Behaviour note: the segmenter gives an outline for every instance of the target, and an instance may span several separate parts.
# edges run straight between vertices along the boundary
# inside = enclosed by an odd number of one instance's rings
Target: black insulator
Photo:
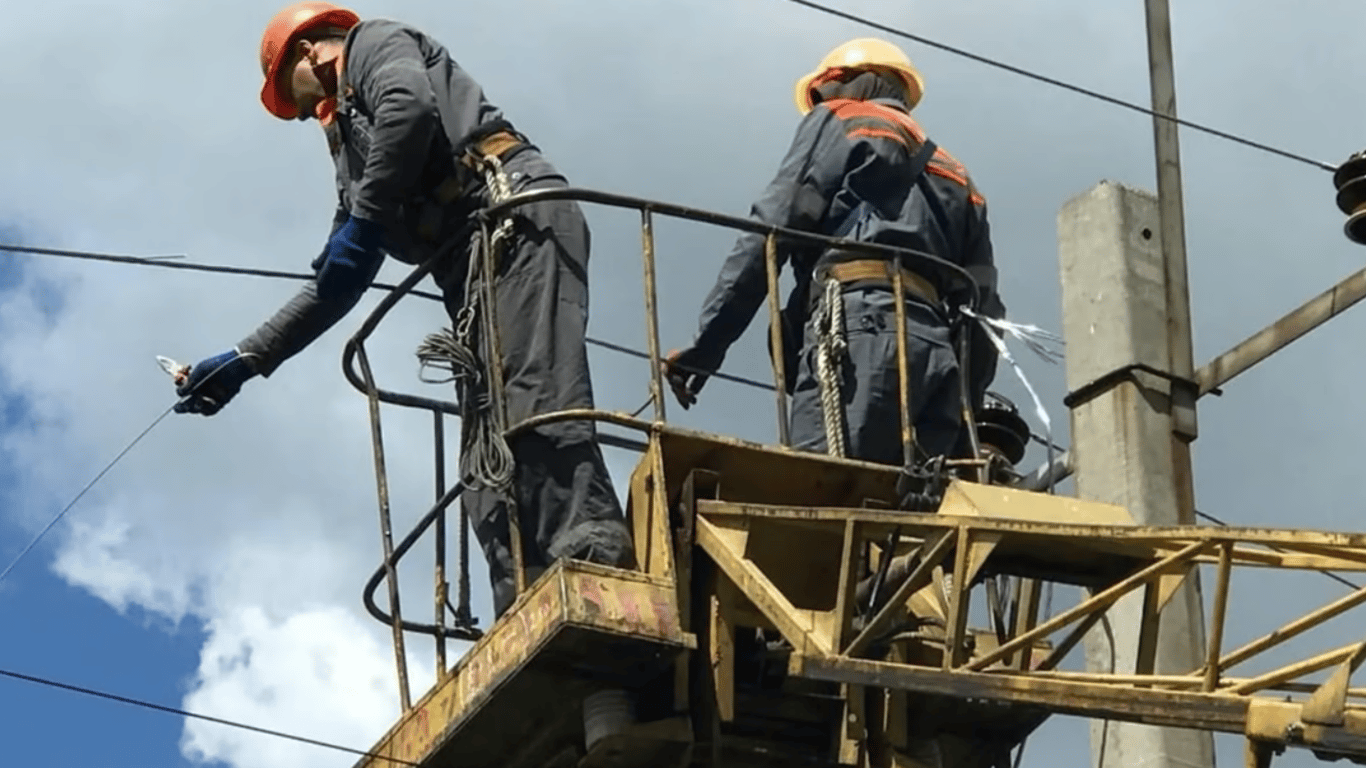
[[[1008,399],[995,393],[987,392],[983,406],[978,409],[976,415],[978,438],[983,448],[992,450],[1006,459],[1012,466],[1024,458],[1030,436],[1029,426],[1019,414],[1016,406]]]
[[[1366,244],[1366,151],[1353,154],[1334,172],[1333,181],[1337,190],[1336,201],[1337,205],[1342,212],[1348,215],[1348,219],[1344,225],[1344,231],[1349,240],[1359,244]]]

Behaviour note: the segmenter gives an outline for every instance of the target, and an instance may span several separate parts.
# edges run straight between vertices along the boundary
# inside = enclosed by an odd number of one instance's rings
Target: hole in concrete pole
[[[1141,232],[1141,236],[1146,240],[1150,240],[1152,236],[1152,232],[1150,228],[1145,228]]]

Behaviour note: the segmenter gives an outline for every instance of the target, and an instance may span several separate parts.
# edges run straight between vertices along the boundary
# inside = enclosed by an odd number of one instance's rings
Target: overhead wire
[[[0,583],[56,524],[63,517],[116,465],[149,433],[159,424],[180,404],[192,396],[216,374],[232,362],[228,361],[221,364],[205,375],[180,398],[169,406],[146,427],[109,462],[78,492],[66,506],[61,509],[0,574]]]
[[[145,257],[111,254],[79,250],[47,248],[9,244],[0,244],[0,251],[115,263],[157,267],[171,269],[281,279],[308,280],[315,278],[314,273],[292,272],[181,261],[167,261],[171,259],[183,259],[184,255]],[[413,290],[410,294],[440,301],[442,297],[436,294]],[[370,287],[391,291],[398,287],[392,284],[374,283]]]
[[[879,30],[1022,76],[1146,115],[1170,121],[1182,126],[1331,172],[1338,167],[1332,164],[1178,117],[1163,114],[1146,107],[1097,91],[1039,73],[900,29],[848,12],[808,0],[786,0],[789,2]]]
[[[134,698],[61,682],[35,675],[31,675],[0,668],[0,675],[11,678],[73,692],[194,719],[202,720],[254,732],[371,758],[376,758],[407,766],[421,766],[417,762],[386,756],[325,741],[256,726],[245,723],[158,704]]]
[[[307,280],[314,278],[312,274],[188,262],[170,262],[166,259],[183,259],[183,255],[144,257],[10,244],[0,244],[0,252],[9,252],[140,266],[149,266],[212,273],[283,279]],[[148,434],[170,414],[175,406],[174,402],[147,426],[110,461],[56,514],[0,573],[1,583],[13,570],[72,508]],[[729,381],[772,391],[773,385],[742,377],[715,371],[709,372],[699,371]],[[617,344],[588,338],[587,342],[613,351],[649,360],[649,354]],[[414,290],[412,294],[439,301],[441,296]],[[396,286],[376,282],[372,287],[393,290]],[[212,377],[212,373],[199,382],[201,386]]]
[[[175,406],[174,402],[145,428],[73,497],[70,502],[57,513],[48,523],[10,563],[0,574],[1,583],[17,565],[64,516],[136,445],[154,428],[171,413]]]
[[[9,252],[131,265],[156,267],[221,274],[307,281],[315,278],[313,273],[293,272],[190,262],[168,262],[163,259],[184,258],[180,255],[172,256],[144,257],[112,254],[79,250],[47,248],[9,244],[0,244],[0,252]],[[772,384],[718,371],[693,371],[707,374],[716,378],[772,392],[776,387]],[[621,345],[586,336],[585,343],[624,354],[648,360],[649,354]],[[410,295],[436,301],[444,300],[440,295],[414,289]],[[376,282],[371,284],[372,288],[391,291],[398,287],[393,284]]]
[[[1360,590],[1362,586],[1334,572],[1324,569],[1315,569],[1316,571],[1349,588],[1355,590]],[[1232,527],[1228,523],[1206,513],[1196,510],[1195,514],[1200,517],[1222,527]],[[1283,549],[1268,544],[1268,548],[1280,552],[1284,552]]]
[[[171,256],[145,257],[66,249],[47,248],[0,243],[0,252],[8,252],[106,262],[126,265],[159,267],[211,273],[279,279],[305,280],[314,279],[313,273],[291,272],[193,262],[167,263],[160,259],[184,258],[180,255]],[[777,390],[773,384],[716,370],[712,371],[694,370],[689,368],[692,372],[705,374],[723,380],[771,392]],[[627,346],[586,336],[585,343],[639,359],[649,360],[649,353]],[[411,295],[442,302],[442,297],[436,294],[414,290]],[[387,290],[394,290],[397,285],[373,282],[372,287]],[[1030,438],[1041,444],[1049,444],[1043,438],[1031,432]],[[1052,447],[1063,453],[1066,449],[1054,443]]]
[[[9,252],[140,266],[149,266],[212,273],[283,279],[307,280],[314,278],[312,274],[188,262],[170,262],[166,260],[184,258],[183,255],[144,257],[10,244],[0,244],[0,252]],[[0,573],[1,583],[13,570],[72,508],[148,434],[168,416],[175,407],[173,403],[136,436],[81,489],[37,534]],[[774,385],[717,371],[698,371],[726,380],[754,387],[773,391]],[[589,338],[587,342],[613,351],[649,360],[649,354],[621,345]],[[411,294],[439,301],[441,296],[413,290]],[[376,282],[372,287],[393,290],[396,286]],[[200,381],[200,386],[212,377],[212,373]]]

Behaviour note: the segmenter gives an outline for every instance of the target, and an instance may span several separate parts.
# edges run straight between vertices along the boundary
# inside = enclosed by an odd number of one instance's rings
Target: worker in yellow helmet
[[[915,249],[968,269],[977,283],[979,309],[989,317],[1005,316],[999,299],[985,201],[962,164],[932,142],[910,114],[924,96],[923,77],[904,52],[886,41],[864,38],[840,44],[796,84],[795,101],[804,117],[774,179],[752,209],[753,217],[764,224]],[[791,435],[794,447],[884,463],[901,464],[895,301],[886,262],[865,254],[790,244],[778,252],[779,266],[790,261],[797,283],[784,312],[787,391],[792,396]],[[995,374],[996,354],[976,323],[972,359],[961,366],[954,348],[953,310],[968,302],[942,275],[927,274],[920,264],[901,263],[910,371],[910,412],[922,458],[957,453],[963,436],[960,379],[965,375],[973,404],[979,403]],[[696,337],[691,347],[671,355],[665,367],[679,403],[687,407],[752,319],[766,294],[764,234],[741,235],[704,304]],[[822,408],[822,394],[843,410],[828,420]]]
[[[483,261],[469,259],[470,216],[500,194],[568,186],[564,177],[504,116],[440,43],[413,27],[391,20],[361,20],[354,11],[325,2],[298,2],[272,17],[260,41],[261,103],[277,119],[320,120],[328,134],[337,171],[338,208],[326,247],[312,264],[317,277],[264,324],[229,351],[197,363],[177,391],[185,398],[178,411],[213,415],[254,375],[265,377],[331,327],[357,303],[388,255],[414,265],[441,256],[433,272],[452,318],[468,307],[479,286],[466,284]],[[509,440],[513,466],[474,471],[480,448],[462,445],[464,503],[489,562],[496,614],[511,606],[515,590],[506,498],[516,500],[529,581],[560,557],[628,567],[634,564],[630,535],[590,421],[575,421],[538,426]],[[546,411],[594,407],[585,342],[588,300],[589,231],[580,207],[574,201],[544,201],[518,207],[499,253],[495,288],[501,361],[483,361],[462,380],[489,382],[488,366],[501,364],[509,426]],[[464,421],[479,418],[486,391],[468,388],[459,392]],[[480,339],[447,337],[478,356]]]

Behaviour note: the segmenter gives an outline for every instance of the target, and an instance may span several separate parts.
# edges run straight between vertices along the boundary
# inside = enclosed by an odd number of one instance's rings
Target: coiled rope
[[[489,346],[497,319],[481,299],[484,282],[495,278],[484,274],[486,249],[492,250],[492,263],[497,264],[500,249],[515,225],[510,213],[502,219],[491,233],[483,226],[471,237],[463,305],[452,328],[444,328],[426,337],[416,350],[420,365],[419,379],[428,383],[454,382],[461,412],[461,443],[460,470],[462,482],[470,489],[506,490],[513,481],[515,460],[504,436],[506,426],[499,388],[491,385],[493,378],[490,365],[501,365],[501,360],[490,360],[492,351]],[[477,157],[488,188],[491,205],[497,205],[511,196],[511,184],[497,157]],[[422,374],[429,366],[449,372],[445,378],[429,379]]]

